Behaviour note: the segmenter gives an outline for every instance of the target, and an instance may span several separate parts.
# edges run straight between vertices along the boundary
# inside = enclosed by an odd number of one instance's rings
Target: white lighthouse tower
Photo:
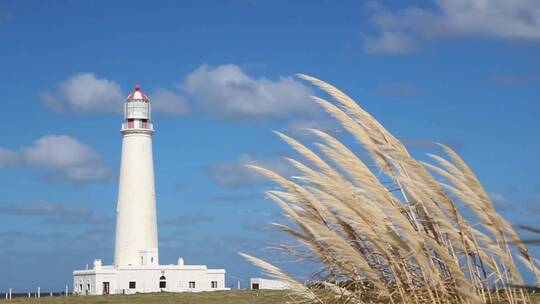
[[[152,147],[153,125],[151,119],[151,100],[141,91],[140,86],[136,84],[135,91],[129,94],[124,103],[124,121],[121,128],[122,140],[122,150],[118,193],[115,249],[113,265],[104,266],[101,259],[94,260],[92,269],[73,271],[73,290],[75,294],[82,295],[125,294],[165,291],[172,292],[225,290],[225,269],[208,269],[206,265],[185,265],[182,258],[178,259],[177,264],[159,265],[157,216]]]
[[[135,91],[128,96],[124,105],[124,122],[122,126],[122,150],[118,196],[116,234],[114,265],[118,267],[136,265],[159,265],[156,212],[156,201],[152,149],[153,126],[151,122],[151,105],[148,97],[140,89],[140,85],[135,85]]]

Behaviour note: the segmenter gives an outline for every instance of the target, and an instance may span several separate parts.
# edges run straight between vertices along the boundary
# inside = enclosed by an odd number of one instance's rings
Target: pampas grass
[[[310,130],[318,140],[314,151],[293,138],[281,133],[276,134],[298,152],[302,160],[288,159],[301,175],[290,179],[264,168],[252,165],[248,166],[278,184],[283,189],[266,192],[268,196],[281,207],[294,226],[275,224],[277,228],[291,235],[310,250],[324,266],[324,276],[318,285],[325,288],[313,290],[294,280],[278,268],[248,254],[241,254],[272,276],[285,282],[290,286],[294,302],[310,303],[531,303],[530,296],[515,286],[524,286],[524,281],[515,261],[519,260],[540,280],[538,264],[512,227],[496,210],[482,185],[467,164],[449,147],[440,145],[447,158],[429,154],[433,162],[429,163],[417,161],[408,152],[404,145],[352,99],[330,84],[306,75],[297,75],[322,89],[333,98],[334,103],[318,97],[312,98],[344,127],[369,155],[381,174],[377,175],[355,152],[330,134],[317,130]],[[470,209],[474,215],[473,219],[464,218],[457,205]]]

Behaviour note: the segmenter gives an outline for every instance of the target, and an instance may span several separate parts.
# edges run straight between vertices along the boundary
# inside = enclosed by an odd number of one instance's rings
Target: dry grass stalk
[[[348,96],[333,86],[310,76],[298,75],[319,87],[335,99],[337,105],[318,97],[312,98],[335,118],[367,152],[384,176],[376,176],[365,162],[336,138],[320,130],[311,130],[321,141],[313,145],[321,152],[316,152],[285,134],[276,133],[301,155],[305,162],[289,159],[302,175],[293,180],[285,178],[270,170],[252,165],[249,167],[277,183],[285,191],[267,191],[268,196],[276,202],[298,229],[280,224],[275,226],[288,233],[305,245],[325,265],[327,276],[322,283],[333,296],[324,297],[292,279],[276,267],[256,258],[242,254],[252,262],[268,271],[271,275],[288,283],[298,299],[311,303],[490,303],[495,300],[511,303],[531,303],[529,296],[513,287],[525,283],[514,261],[512,243],[519,257],[540,281],[540,272],[526,247],[509,223],[497,213],[485,190],[472,171],[460,157],[447,146],[440,145],[451,160],[434,155],[429,155],[438,165],[416,161],[409,153],[400,141]],[[470,222],[462,216],[456,207],[458,202],[475,212],[477,222]],[[445,179],[448,184],[438,181],[434,174]]]

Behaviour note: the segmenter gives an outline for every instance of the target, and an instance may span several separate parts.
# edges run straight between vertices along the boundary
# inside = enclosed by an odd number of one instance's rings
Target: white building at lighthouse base
[[[73,272],[74,282],[74,294],[81,295],[131,294],[138,293],[163,292],[193,292],[227,290],[230,289],[225,287],[225,269],[209,269],[204,265],[184,265],[183,259],[179,259],[178,265],[150,265],[118,267],[101,265],[101,260],[95,260],[93,269],[83,270],[77,270]]]

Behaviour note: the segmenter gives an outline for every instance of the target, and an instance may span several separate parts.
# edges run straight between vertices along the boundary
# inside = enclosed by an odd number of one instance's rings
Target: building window
[[[130,281],[129,284],[129,289],[136,289],[136,282],[134,281]]]
[[[189,287],[190,289],[194,289],[196,285],[195,286],[195,281],[190,281],[189,283]]]
[[[254,290],[258,290],[259,288],[259,284],[257,283],[253,283],[252,286],[253,291]]]
[[[165,276],[161,276],[160,279],[159,284],[159,288],[161,289],[165,289],[166,287],[166,278]]]
[[[83,285],[81,284],[79,284],[79,292],[81,292],[82,294],[83,290]]]
[[[217,288],[218,286],[218,282],[216,281],[211,281],[211,288]]]
[[[144,265],[144,257],[141,256],[141,265]]]
[[[151,263],[155,262],[154,261],[154,258],[152,256],[151,258]]]

